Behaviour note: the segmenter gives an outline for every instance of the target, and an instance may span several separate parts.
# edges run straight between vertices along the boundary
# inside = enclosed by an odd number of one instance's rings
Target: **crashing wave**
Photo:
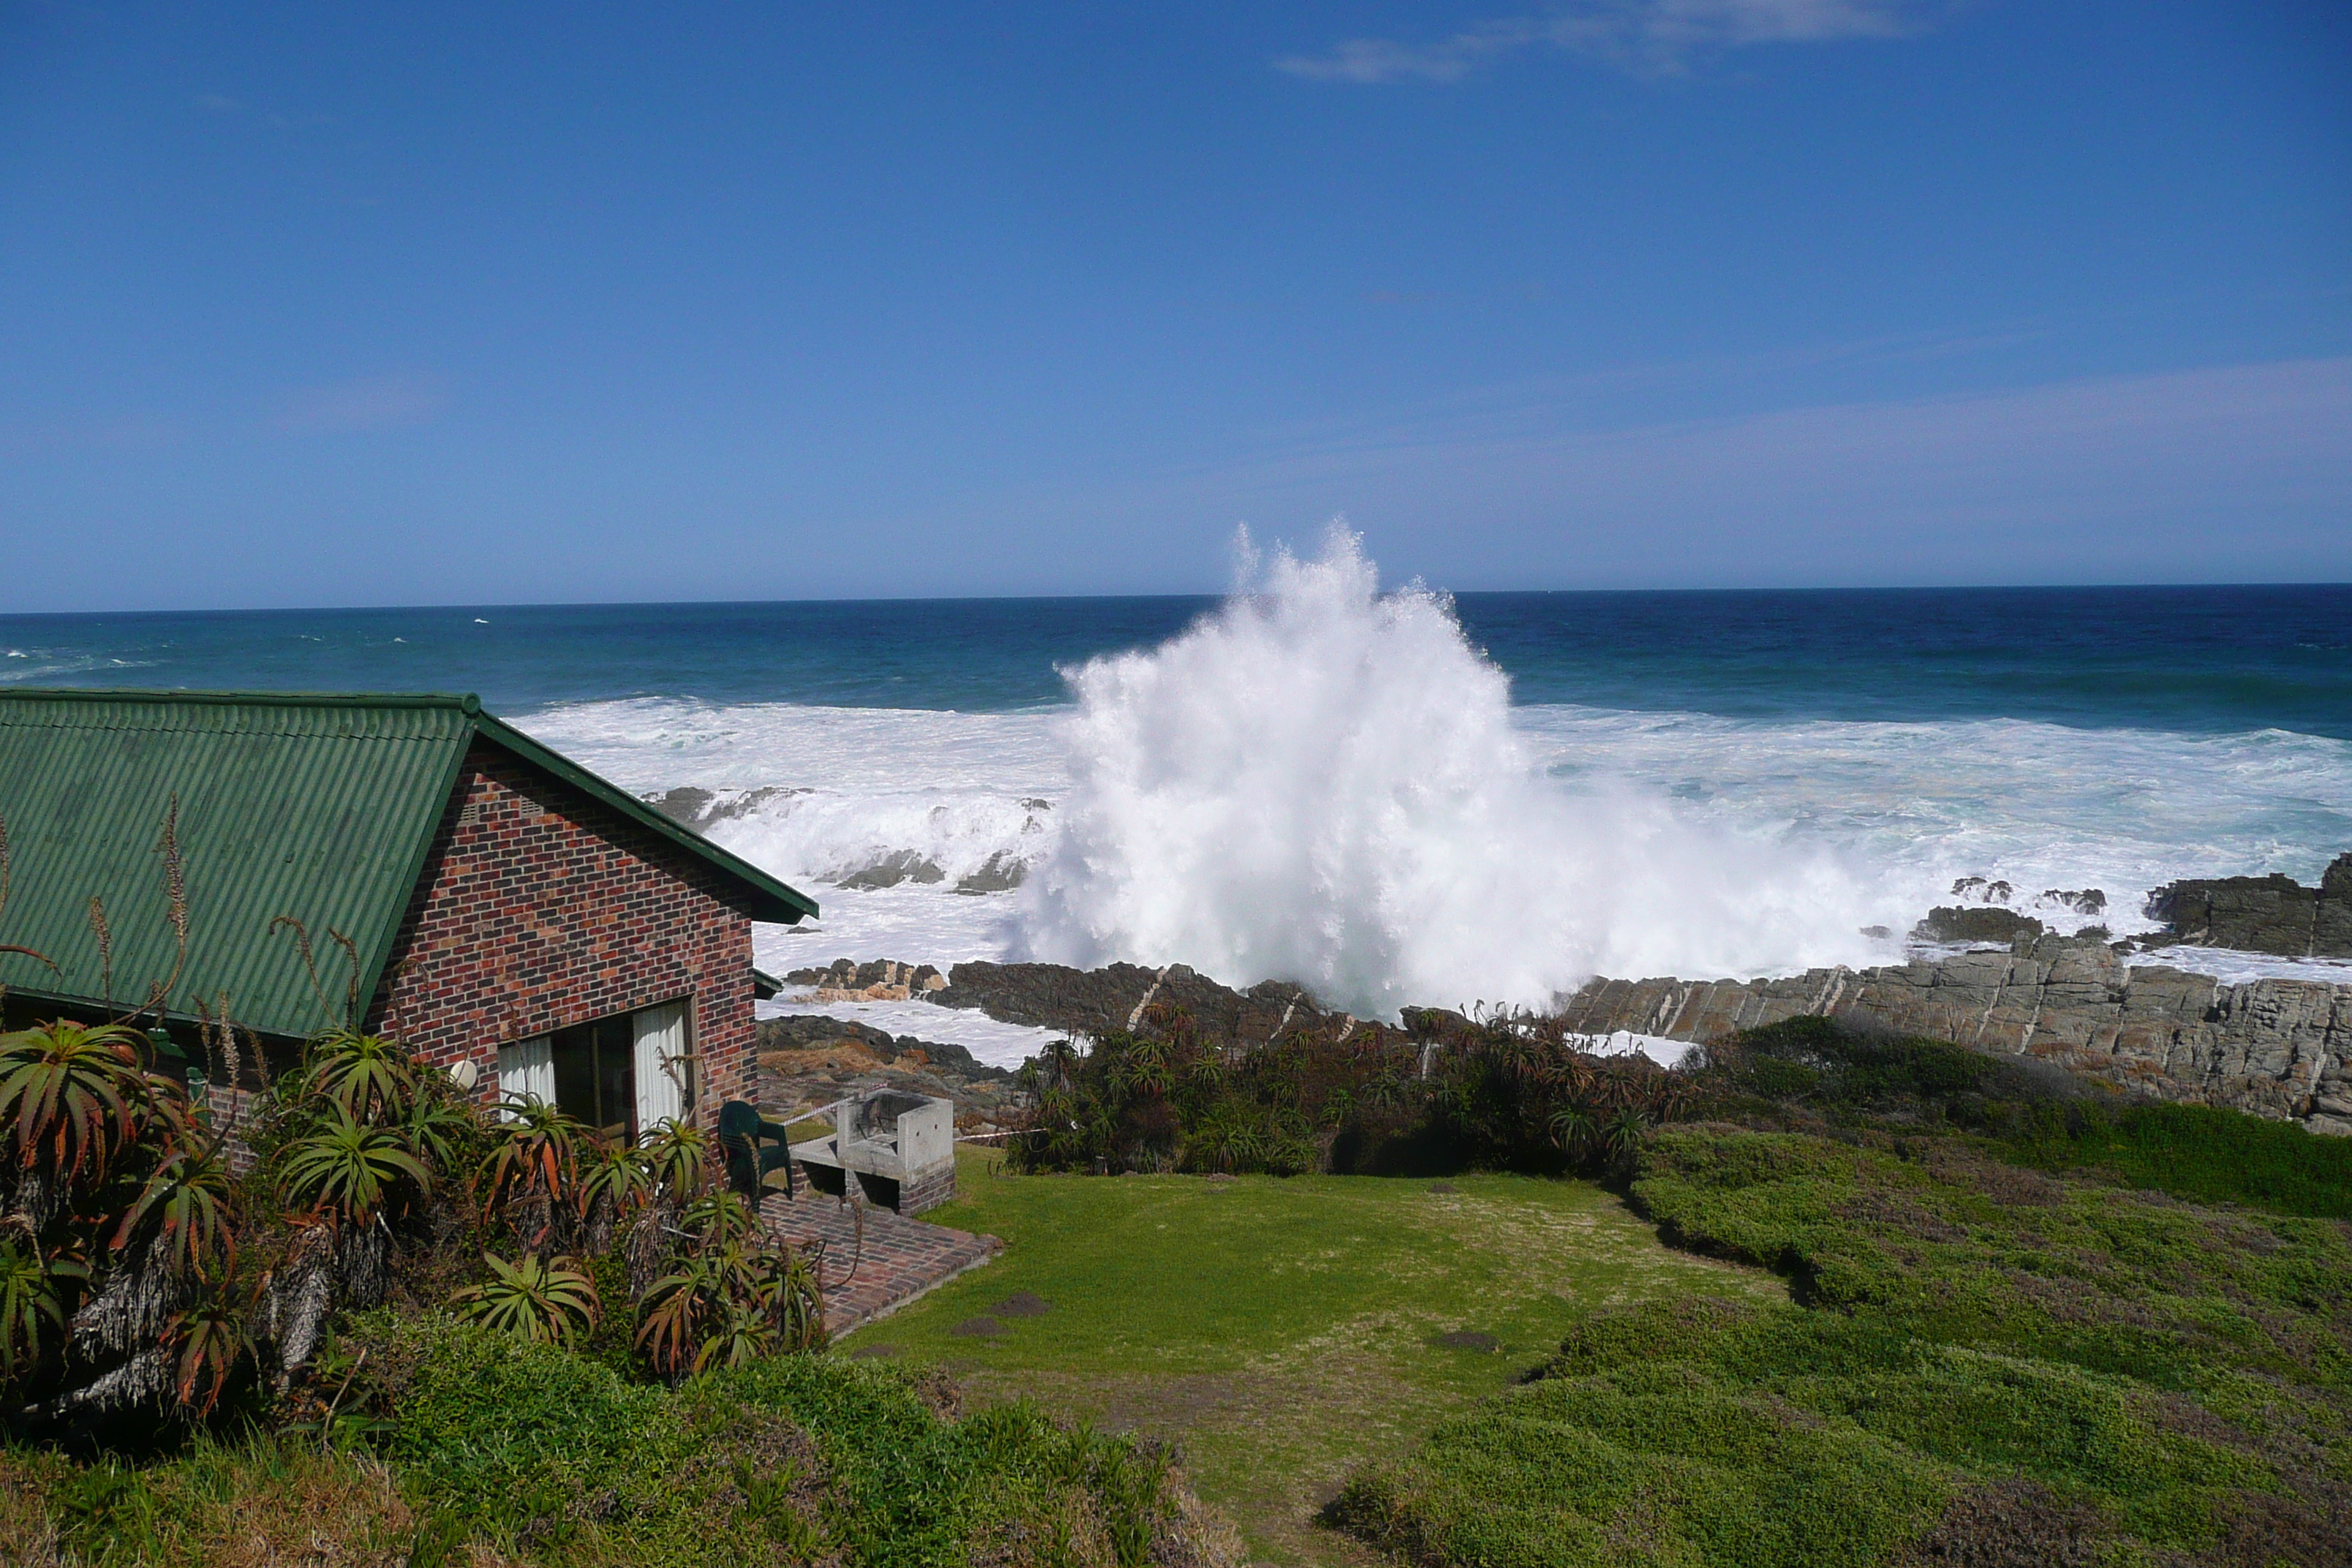
[[[1383,595],[1355,537],[1335,528],[1315,561],[1279,552],[1218,611],[1157,649],[1097,659],[1066,674],[1078,706],[1059,726],[1073,777],[1057,835],[1024,888],[1023,932],[1030,956],[1087,967],[1118,959],[1183,963],[1236,984],[1286,978],[1358,1013],[1390,1014],[1405,1003],[1473,999],[1541,1005],[1594,973],[1755,974],[1869,959],[1874,898],[1829,852],[1687,821],[1664,798],[1599,782],[1573,790],[1543,775],[1511,721],[1507,675],[1469,645],[1446,597],[1415,586]]]

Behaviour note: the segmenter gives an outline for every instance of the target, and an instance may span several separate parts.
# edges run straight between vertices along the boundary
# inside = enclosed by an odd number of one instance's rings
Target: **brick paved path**
[[[862,1240],[858,1217],[845,1200],[804,1192],[794,1201],[773,1193],[761,1205],[762,1218],[796,1247],[822,1240],[824,1247],[818,1265],[829,1332],[838,1335],[894,1310],[947,1279],[988,1261],[1003,1247],[1000,1239],[906,1218],[890,1210],[862,1204]]]

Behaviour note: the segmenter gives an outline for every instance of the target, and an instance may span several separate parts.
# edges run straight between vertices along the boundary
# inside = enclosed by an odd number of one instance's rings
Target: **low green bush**
[[[1406,1009],[1403,1028],[1315,1014],[1255,1048],[1206,1040],[1183,1009],[1158,1004],[1142,1011],[1135,1030],[1105,1031],[1082,1051],[1071,1041],[1055,1042],[1022,1069],[1021,1083],[1034,1102],[1006,1147],[1008,1163],[1022,1172],[1436,1174],[1475,1169],[1547,1173],[1621,1166],[1646,1127],[1680,1118],[1690,1110],[1692,1079],[1638,1057],[1601,1057],[1559,1017],[1499,1014],[1474,1018],[1429,1009]]]
[[[1719,1384],[1686,1363],[1668,1362],[1580,1380],[1550,1379],[1508,1393],[1440,1429],[1406,1465],[1355,1478],[1332,1510],[1335,1519],[1382,1544],[1425,1562],[1559,1568],[1622,1563],[1736,1564],[1757,1568],[1876,1562],[1932,1522],[1951,1488],[1944,1468],[1848,1422],[1830,1422],[1784,1400]]]
[[[1645,1148],[1632,1189],[1636,1203],[1681,1245],[1774,1268],[1791,1279],[1792,1304],[1682,1300],[1601,1313],[1574,1330],[1525,1386],[1442,1428],[1406,1462],[1356,1476],[1333,1512],[1359,1534],[1430,1563],[1862,1564],[1901,1561],[2143,1562],[2168,1552],[2201,1563],[2341,1563],[2352,1460],[2352,1234],[2337,1221],[2216,1209],[2018,1168],[1964,1138],[1914,1138],[1898,1152],[1820,1136],[1706,1126],[1663,1131]]]
[[[2309,1217],[2352,1218],[2352,1139],[2316,1136],[2295,1124],[2218,1108],[2133,1100],[2107,1086],[2032,1058],[1991,1055],[1947,1043],[1861,1028],[1830,1018],[1805,1016],[1748,1031],[1711,1048],[1699,1080],[1717,1113],[1757,1123],[1785,1122],[1789,1113],[1897,1133],[1969,1132],[1984,1138],[2004,1159],[2050,1171],[2094,1170],[2128,1185],[2203,1203],[2231,1203]]]
[[[2011,1158],[2048,1170],[2095,1168],[2109,1172],[2129,1186],[2159,1191],[2200,1203],[2235,1203],[2300,1215],[2352,1219],[2352,1138],[2315,1136],[2299,1125],[2202,1105],[2153,1104],[2073,1116],[2046,1112],[2028,1119],[2004,1141]]]
[[[1186,1554],[1176,1481],[1162,1450],[1057,1425],[1024,1403],[954,1419],[952,1389],[934,1374],[824,1356],[767,1358],[668,1387],[628,1383],[607,1366],[559,1344],[526,1342],[450,1317],[377,1314],[355,1328],[380,1375],[368,1394],[387,1415],[374,1454],[260,1436],[230,1443],[198,1435],[168,1460],[80,1465],[34,1448],[0,1453],[0,1561],[30,1564],[243,1563],[281,1532],[289,1556],[333,1542],[348,1560],[461,1563],[477,1540],[512,1560],[583,1568],[734,1568],[742,1563],[829,1561],[867,1568],[923,1568],[987,1560],[1102,1568],[1206,1560]]]

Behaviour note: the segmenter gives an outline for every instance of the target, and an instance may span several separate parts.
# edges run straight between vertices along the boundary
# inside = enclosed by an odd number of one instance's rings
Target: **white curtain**
[[[528,1096],[552,1106],[556,1097],[551,1037],[541,1036],[499,1046],[498,1052],[499,1097],[501,1101]],[[502,1110],[501,1114],[511,1117],[512,1112]]]
[[[686,1003],[680,1002],[639,1011],[632,1016],[637,1129],[640,1140],[653,1136],[664,1121],[686,1121],[690,1065],[687,1057]]]

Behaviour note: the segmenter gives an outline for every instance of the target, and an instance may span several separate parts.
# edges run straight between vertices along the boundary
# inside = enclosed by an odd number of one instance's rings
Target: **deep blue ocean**
[[[2000,716],[2090,728],[2133,727],[2209,733],[2269,729],[2352,739],[2352,585],[1815,591],[1463,594],[1454,600],[1465,630],[1512,679],[1513,701],[1757,719],[1913,721]],[[1102,653],[1156,645],[1215,605],[1212,598],[1157,597],[510,606],[0,616],[0,681],[16,684],[377,691],[478,691],[494,710],[526,713],[553,705],[635,696],[1003,713],[1066,700],[1057,669]]]
[[[2280,871],[2308,880],[2352,842],[2352,585],[1895,591],[1466,594],[1451,602],[1374,593],[1370,563],[1345,552],[1274,574],[1261,596],[530,606],[0,616],[0,686],[467,692],[628,790],[696,787],[726,807],[707,831],[820,899],[822,919],[760,935],[762,962],[1034,956],[1077,962],[1181,960],[1234,983],[1283,976],[1374,1013],[1404,1000],[1542,999],[1587,974],[1749,974],[1895,960],[1918,915],[1956,897],[1993,898],[2059,927],[2146,931],[2147,893],[2171,878]],[[2096,889],[2102,910],[2058,897]]]

